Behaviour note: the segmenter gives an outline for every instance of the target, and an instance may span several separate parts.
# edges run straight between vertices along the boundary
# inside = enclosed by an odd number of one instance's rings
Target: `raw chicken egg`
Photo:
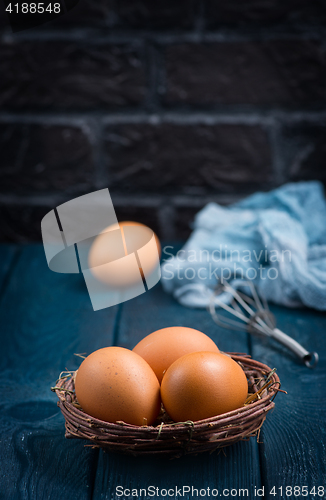
[[[120,228],[125,242],[126,256],[132,252],[137,252],[153,234],[155,239],[156,243],[159,259],[161,255],[161,247],[160,242],[157,236],[150,228],[143,224],[137,222],[129,221],[124,221],[119,223]],[[154,268],[156,260],[156,255],[153,251],[148,249],[146,255],[147,262],[149,263],[150,268]],[[141,266],[139,266],[140,274],[141,272],[142,279],[145,279],[145,275]],[[141,232],[136,229],[141,227]]]
[[[180,327],[171,327],[158,330],[145,337],[134,347],[133,351],[145,359],[154,371],[160,383],[164,373],[172,363],[182,356],[189,353],[201,351],[212,351],[218,354],[219,350],[215,343],[205,334],[197,330],[191,328],[178,326]]]
[[[84,411],[95,418],[109,422],[123,421],[130,424],[139,425],[151,425],[155,420],[160,410],[160,387],[156,376],[151,368],[143,358],[136,353],[121,347],[106,347],[98,350],[89,355],[81,364],[76,374],[75,383],[75,388],[77,399]]]
[[[145,233],[146,230],[150,236],[153,232],[155,239],[159,256],[161,255],[161,247],[160,242],[156,234],[147,226],[141,223],[132,221],[124,221],[119,223],[120,228],[123,232],[127,227],[136,226],[141,226]],[[135,241],[135,250],[141,246],[142,244],[142,239],[138,240],[140,241]]]
[[[248,384],[245,373],[237,362],[227,355],[215,352],[198,352],[187,354],[176,360],[168,369],[163,378],[161,386],[161,396],[164,407],[172,419],[177,422],[183,422],[188,420],[196,421],[208,418],[237,409],[244,405],[248,391]]]
[[[161,246],[158,238],[150,228],[140,223],[129,221],[125,221],[110,226],[103,230],[96,238],[89,249],[88,260],[88,266],[94,277],[99,281],[106,284],[113,290],[123,290],[133,286],[139,282],[140,274],[142,279],[147,278],[159,268],[159,260],[161,252]]]

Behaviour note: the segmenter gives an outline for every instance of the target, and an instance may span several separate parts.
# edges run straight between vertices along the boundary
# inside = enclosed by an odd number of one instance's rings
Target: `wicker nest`
[[[152,454],[179,457],[185,454],[195,454],[206,451],[212,451],[232,444],[240,440],[248,439],[253,436],[259,437],[259,432],[268,412],[275,406],[273,400],[280,387],[280,381],[276,373],[267,366],[252,359],[249,355],[237,353],[227,353],[240,364],[247,376],[249,389],[248,397],[244,406],[236,410],[203,420],[194,422],[190,421],[177,423],[171,421],[163,408],[154,426],[138,426],[127,424],[123,422],[111,423],[105,422],[90,416],[83,411],[77,401],[74,389],[74,372],[59,378],[53,390],[59,398],[58,404],[65,418],[65,437],[87,439],[92,447],[100,447],[107,450],[121,452],[137,456]]]

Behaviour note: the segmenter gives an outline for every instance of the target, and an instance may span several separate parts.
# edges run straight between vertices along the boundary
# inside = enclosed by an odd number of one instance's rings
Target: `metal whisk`
[[[220,283],[212,294],[209,310],[214,321],[220,326],[234,330],[244,330],[244,324],[231,318],[221,315],[216,312],[216,306],[221,307],[235,317],[245,323],[246,330],[250,333],[271,337],[279,342],[288,348],[302,360],[307,367],[312,368],[316,366],[319,358],[317,352],[309,352],[296,341],[277,328],[275,318],[271,312],[266,301],[258,296],[256,289],[251,281],[243,281],[242,284],[249,287],[251,292],[252,297],[240,291],[235,290],[229,283],[225,282]],[[224,292],[232,295],[230,305],[223,302],[219,296]]]

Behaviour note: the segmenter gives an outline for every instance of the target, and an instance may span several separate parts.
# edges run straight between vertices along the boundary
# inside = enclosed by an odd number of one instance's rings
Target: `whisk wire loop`
[[[259,334],[273,338],[289,349],[301,359],[307,367],[312,368],[318,363],[318,354],[315,352],[309,352],[293,339],[277,328],[275,318],[268,306],[267,300],[263,297],[259,297],[254,285],[251,281],[242,281],[240,286],[250,288],[251,297],[242,291],[234,289],[227,281],[221,281],[212,293],[210,302],[208,308],[214,322],[220,326],[233,330],[242,331],[245,329],[252,334]],[[235,320],[229,317],[216,313],[216,306],[220,307],[240,321]],[[232,297],[228,304],[220,297],[223,292],[225,300],[228,295]]]

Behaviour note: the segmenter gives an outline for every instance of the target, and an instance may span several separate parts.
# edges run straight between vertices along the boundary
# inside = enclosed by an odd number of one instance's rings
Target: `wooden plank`
[[[283,389],[287,391],[287,395],[279,393],[275,400],[275,409],[266,419],[260,438],[263,444],[259,446],[262,468],[262,482],[265,487],[265,498],[289,498],[290,487],[299,486],[308,486],[309,492],[315,485],[317,494],[310,493],[306,498],[318,498],[318,486],[326,487],[326,462],[325,458],[326,428],[326,399],[325,395],[326,377],[326,315],[309,309],[293,310],[274,306],[272,310],[277,317],[277,327],[299,342],[309,351],[316,350],[321,358],[315,370],[306,367],[284,347],[274,341],[253,339],[253,356],[272,367],[276,367]],[[274,486],[278,496],[268,495]]]
[[[109,308],[94,313],[83,278],[79,275],[54,273],[49,270],[46,264],[43,248],[38,245],[24,247],[1,304],[0,317],[3,326],[2,339],[5,354],[0,359],[1,370],[13,369],[19,378],[21,374],[27,377],[31,389],[36,384],[38,391],[40,378],[50,384],[63,368],[76,369],[81,361],[74,353],[89,353],[96,349],[112,343],[117,307]]]
[[[64,420],[56,404],[58,398],[50,390],[60,372],[66,368],[73,370],[77,368],[82,360],[73,353],[91,352],[98,348],[110,345],[113,340],[117,309],[115,307],[96,312],[93,311],[82,275],[68,275],[53,273],[47,267],[43,247],[38,245],[24,247],[7,285],[0,307],[1,340],[0,367],[1,412],[0,423],[0,456],[1,468],[0,491],[5,499],[55,499],[70,498],[91,499],[95,465],[99,452],[84,446],[85,442],[76,440],[69,441],[64,438]]]
[[[253,496],[254,486],[260,487],[260,467],[256,440],[252,439],[248,442],[238,443],[222,451],[211,454],[206,453],[193,457],[189,456],[174,460],[168,460],[156,457],[135,458],[111,453],[104,453],[100,450],[93,499],[103,499],[116,498],[117,486],[129,489],[145,489],[152,485],[160,489],[166,489],[190,485],[197,489],[218,488],[221,492],[222,488],[232,489],[248,488],[249,498]],[[248,352],[247,335],[220,329],[212,320],[206,311],[186,308],[180,305],[170,296],[164,293],[159,283],[155,288],[123,305],[120,323],[118,341],[119,345],[131,348],[142,338],[148,334],[160,328],[179,325],[191,327],[198,329],[210,336],[217,344],[221,350],[229,351]],[[180,498],[176,492],[169,498]],[[184,496],[191,499],[191,494]]]
[[[198,491],[185,491],[184,498],[199,498],[205,494],[200,495],[199,490],[205,490],[208,498],[208,490],[218,489],[221,497],[224,489],[232,490],[248,488],[249,493],[248,498],[253,498],[254,485],[260,484],[257,448],[249,442],[235,444],[218,453],[209,454],[205,453],[197,456],[187,456],[173,460],[169,460],[156,457],[143,457],[139,458],[109,453],[100,452],[97,467],[97,472],[94,490],[93,499],[116,499],[121,492],[129,489],[131,498],[132,490],[138,491],[138,498],[150,498],[150,494],[153,489],[159,492],[156,498],[182,498],[177,490],[187,487],[193,488]],[[127,490],[122,499],[129,498]],[[168,497],[163,490],[171,490]]]

